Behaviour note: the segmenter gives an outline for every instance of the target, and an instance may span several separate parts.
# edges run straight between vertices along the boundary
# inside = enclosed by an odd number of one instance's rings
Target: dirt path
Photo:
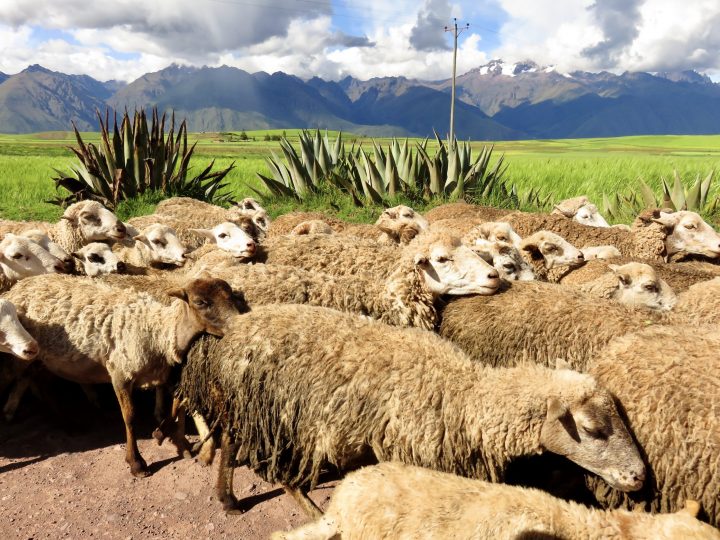
[[[194,460],[182,460],[175,457],[174,448],[167,442],[160,448],[150,436],[153,426],[151,420],[141,427],[139,446],[153,473],[149,478],[133,479],[124,460],[124,433],[119,411],[112,410],[84,412],[81,430],[66,431],[36,408],[29,413],[25,409],[20,420],[10,424],[0,421],[0,539],[106,538],[111,539],[265,539],[274,530],[291,528],[308,521],[292,499],[277,486],[267,485],[246,468],[237,469],[235,475],[235,492],[238,498],[252,496],[257,504],[244,515],[226,515],[212,495],[216,467],[204,467]],[[320,506],[325,507],[332,491],[331,485],[318,487],[311,495]],[[146,403],[142,412],[144,418],[152,416],[151,408]]]

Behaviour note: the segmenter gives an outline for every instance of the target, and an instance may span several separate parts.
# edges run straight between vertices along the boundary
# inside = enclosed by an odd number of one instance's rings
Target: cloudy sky
[[[201,66],[231,65],[250,71],[282,71],[304,77],[318,76],[335,80],[350,75],[360,78],[401,75],[426,79],[449,78],[452,57],[451,34],[442,30],[455,18],[471,27],[459,36],[458,73],[462,73],[498,57],[510,62],[531,59],[565,72],[577,70],[621,72],[627,70],[656,71],[696,69],[720,82],[720,3],[716,0],[391,0],[107,0],[99,3],[86,0],[0,0],[0,70],[11,75],[34,63],[65,73],[87,74],[101,80],[116,79],[131,81],[146,72],[159,70],[173,62]]]

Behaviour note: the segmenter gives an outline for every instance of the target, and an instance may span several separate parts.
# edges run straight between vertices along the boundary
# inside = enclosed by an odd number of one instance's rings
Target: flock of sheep
[[[274,534],[286,539],[375,538],[720,538],[720,331],[715,318],[720,306],[720,235],[694,212],[646,210],[629,226],[609,226],[586,196],[561,202],[551,214],[524,213],[460,203],[443,204],[423,216],[404,205],[385,210],[374,226],[352,224],[318,213],[294,212],[271,220],[252,198],[226,209],[182,197],[163,201],[153,214],[123,222],[97,202],[82,201],[67,208],[58,224],[0,221],[0,390],[5,418],[11,421],[27,390],[45,398],[52,394],[52,375],[79,383],[92,400],[94,384],[111,383],[125,421],[127,462],[134,476],[147,476],[148,468],[136,445],[133,389],[155,388],[158,443],[169,438],[180,454],[210,464],[220,443],[216,496],[229,513],[248,509],[233,491],[233,467],[248,466],[268,482],[280,483],[314,521],[298,529]],[[339,484],[324,515],[307,494],[326,473],[343,475],[358,467]],[[185,437],[186,413],[195,421],[201,439],[192,447]],[[591,508],[571,500],[593,501]]]

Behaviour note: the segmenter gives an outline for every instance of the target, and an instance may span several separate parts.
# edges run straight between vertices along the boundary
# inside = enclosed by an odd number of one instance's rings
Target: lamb
[[[242,228],[231,222],[224,222],[210,229],[188,229],[192,232],[207,239],[212,244],[216,244],[220,249],[229,253],[236,258],[249,259],[255,257],[257,245],[255,238],[249,234]]]
[[[152,225],[157,224],[164,225],[173,229],[182,245],[190,252],[197,250],[202,246],[208,236],[205,234],[198,234],[197,230],[201,229],[206,230],[210,230],[215,227],[220,223],[230,223],[241,229],[257,244],[260,240],[261,234],[259,228],[249,216],[238,216],[234,220],[219,222],[206,220],[201,224],[194,228],[199,222],[199,220],[186,220],[176,217],[157,214],[152,215],[136,217],[129,220],[129,224],[138,232]]]
[[[634,494],[632,500],[623,494],[590,481],[594,494],[604,507],[639,507],[655,512],[677,511],[685,498],[700,502],[710,524],[720,527],[720,468],[717,463],[720,458],[720,356],[716,353],[720,347],[720,330],[719,326],[674,325],[650,327],[615,339],[590,362],[588,369],[622,404],[631,429],[646,458],[648,466],[648,481],[644,489]]]
[[[419,265],[447,265],[455,255],[464,257],[477,257],[467,247],[462,246],[459,239],[445,234],[433,233],[424,233],[405,246],[400,247],[386,246],[370,241],[358,239],[350,243],[339,235],[324,235],[289,237],[277,237],[268,239],[257,259],[270,264],[281,264],[299,267],[312,271],[319,271],[332,275],[346,275],[373,276],[379,279],[385,279],[397,270],[400,258],[409,253],[415,254],[424,253],[414,261]],[[488,277],[497,277],[495,269],[488,271]]]
[[[54,374],[82,384],[112,383],[123,415],[127,436],[126,459],[134,476],[145,476],[149,474],[146,464],[138,450],[134,432],[134,414],[131,394],[134,387],[154,386],[164,383],[173,365],[180,363],[195,338],[204,331],[222,337],[228,321],[238,312],[238,300],[226,282],[209,278],[200,278],[190,281],[185,287],[170,291],[169,295],[179,299],[168,307],[146,295],[129,292],[90,280],[61,276],[41,276],[21,281],[4,296],[17,305],[22,323],[40,344],[39,361]],[[185,437],[177,437],[173,440],[181,453],[186,451]]]
[[[671,287],[659,277],[653,268],[646,264],[633,262],[623,265],[609,265],[610,272],[594,280],[581,285],[580,289],[598,297],[616,301],[629,306],[646,308],[661,311],[669,311],[675,305],[677,298]]]
[[[46,233],[54,243],[58,244],[66,253],[70,253],[93,241],[116,241],[124,239],[126,235],[125,225],[110,211],[98,202],[90,200],[84,200],[71,205],[65,210],[58,223],[52,224],[33,222],[4,222],[0,228],[0,234],[11,232],[18,233],[28,229],[38,229]]]
[[[514,458],[547,451],[561,454],[623,490],[639,490],[645,477],[641,458],[619,416],[611,396],[589,376],[564,369],[554,370],[536,366],[497,370],[479,365],[435,334],[421,330],[396,328],[330,309],[299,305],[259,306],[233,320],[224,339],[200,338],[190,351],[182,373],[178,394],[188,400],[189,410],[196,411],[222,430],[222,461],[216,490],[226,510],[242,510],[232,491],[232,461],[248,465],[268,481],[282,483],[310,515],[320,512],[305,494],[305,488],[314,486],[323,467],[331,465],[342,471],[363,459],[395,460],[495,482],[502,481],[506,467]]]
[[[341,537],[345,540],[376,538],[413,539],[429,537],[480,540],[520,538],[559,538],[597,540],[613,538],[631,538],[637,540],[674,540],[681,538],[720,540],[720,532],[695,518],[700,506],[694,501],[687,501],[685,508],[673,514],[657,515],[620,510],[602,511],[559,499],[539,490],[485,482],[394,462],[386,462],[351,473],[334,489],[328,511],[316,521],[288,532],[277,532],[272,535],[272,540],[328,540]]]
[[[524,259],[520,252],[514,245],[498,241],[490,241],[477,239],[471,247],[472,251],[476,253],[484,260],[495,267],[501,278],[510,281],[530,281],[536,279],[532,266]]]
[[[426,212],[425,217],[430,224],[441,220],[457,218],[467,218],[471,217],[480,218],[486,221],[498,221],[500,217],[504,216],[508,213],[508,209],[497,208],[493,207],[470,204],[463,201],[443,204]]]
[[[162,268],[166,266],[174,267],[181,266],[185,263],[187,252],[185,248],[180,242],[174,230],[170,227],[160,224],[154,224],[147,227],[132,237],[134,243],[132,247],[119,245],[114,248],[115,254],[123,263],[139,268]]]
[[[466,233],[462,238],[463,243],[471,247],[480,240],[491,241],[498,241],[510,243],[520,250],[522,239],[512,228],[508,223],[502,222],[485,222],[475,226]]]
[[[539,282],[518,282],[511,283],[508,289],[492,296],[459,298],[451,300],[443,310],[439,334],[454,343],[473,358],[491,366],[514,366],[529,360],[539,364],[553,365],[557,358],[565,358],[574,369],[583,370],[589,360],[612,339],[652,324],[659,324],[664,321],[663,316],[652,311],[637,310],[559,285]]]
[[[548,231],[540,231],[525,238],[520,245],[520,252],[527,264],[531,266],[537,280],[557,282],[566,274],[575,268],[584,264],[585,260],[582,252],[558,235]]]
[[[585,247],[580,250],[582,252],[586,261],[595,260],[599,259],[604,260],[612,259],[621,257],[622,255],[618,249],[614,246],[606,245],[608,246],[599,246]]]
[[[328,225],[325,221],[318,219],[310,219],[312,220],[303,221],[293,228],[289,235],[298,235],[321,234],[335,234],[335,232],[330,225]]]
[[[73,257],[56,243],[52,241],[48,235],[39,229],[23,230],[22,235],[39,245],[49,253],[63,262],[68,270],[72,269],[74,265]]]
[[[558,214],[582,224],[597,227],[609,227],[609,224],[599,212],[596,205],[592,203],[585,195],[573,198],[564,200],[554,206],[552,214]]]
[[[8,233],[0,242],[0,292],[7,290],[18,281],[28,277],[53,272],[66,272],[67,268],[65,264],[40,246],[26,237]]]

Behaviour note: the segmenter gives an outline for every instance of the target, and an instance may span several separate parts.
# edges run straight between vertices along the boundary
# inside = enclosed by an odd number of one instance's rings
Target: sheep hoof
[[[197,456],[200,463],[205,466],[209,466],[213,463],[215,454],[215,446],[214,441],[208,440],[202,446]]]
[[[246,509],[241,505],[237,499],[234,496],[232,497],[225,498],[222,502],[223,509],[227,515],[240,515],[245,513]]]
[[[152,432],[152,436],[157,442],[158,446],[162,445],[162,444],[167,436],[160,427],[158,427]]]
[[[150,473],[144,460],[141,460],[130,463],[130,467],[131,473],[134,477],[140,478],[144,478],[150,476]]]

